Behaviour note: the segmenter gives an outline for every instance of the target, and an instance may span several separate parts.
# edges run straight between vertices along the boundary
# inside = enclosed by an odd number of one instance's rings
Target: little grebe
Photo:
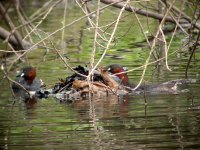
[[[120,66],[122,65],[117,64],[114,64],[110,65],[104,68],[111,74],[111,75],[113,79],[119,83],[123,83],[122,84],[127,86],[128,84],[129,86],[129,81],[127,73],[126,74],[127,68],[125,67]]]
[[[40,89],[43,84],[43,82],[39,79],[36,78],[36,68],[34,68],[30,66],[26,67],[24,67],[16,77],[18,78],[15,81],[25,88],[28,91],[36,91],[40,90]],[[13,83],[12,88],[14,92],[19,92],[17,91],[22,90],[22,88],[18,85],[15,83]]]
[[[149,84],[145,85],[143,84],[139,86],[135,91],[134,89],[135,85],[133,84],[129,84],[129,79],[127,73],[126,74],[127,68],[122,66],[118,64],[112,64],[104,68],[111,74],[113,79],[119,83],[121,83],[125,86],[126,86],[128,91],[132,90],[131,91],[133,92],[142,93],[146,91],[146,92],[153,93],[176,93],[178,91],[177,88],[178,86],[176,85],[183,84],[189,82],[189,83],[194,81],[190,80],[188,80],[182,79],[174,80],[158,84]]]

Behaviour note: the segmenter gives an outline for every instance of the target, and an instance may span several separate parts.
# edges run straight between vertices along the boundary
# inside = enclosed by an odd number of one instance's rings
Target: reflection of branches
[[[88,77],[80,73],[75,70],[66,62],[65,58],[61,55],[59,51],[54,45],[52,41],[50,39],[51,44],[54,48],[57,53],[67,68],[68,68],[73,72],[81,76],[86,77]]]
[[[136,18],[142,32],[145,38],[146,42],[147,42],[149,47],[151,47],[151,45],[146,34],[140,21],[137,15],[134,10],[132,10],[134,14],[134,15]],[[152,52],[152,54],[155,60],[157,58],[155,56]]]
[[[23,38],[25,39],[29,36],[30,36],[32,32],[37,36],[38,36],[41,41],[42,37],[40,33],[39,33],[37,29],[38,27],[46,18],[53,9],[54,8],[62,1],[60,0],[59,0],[57,1],[50,6],[49,7],[45,12],[42,18],[37,24],[35,27],[33,24],[31,28],[30,26],[30,30],[32,31],[28,32],[27,30],[27,35]],[[42,45],[43,43],[44,47],[47,47],[47,44],[46,45],[45,41],[42,41]],[[46,49],[45,55],[47,53],[49,49],[47,48]],[[45,57],[43,57],[43,61],[45,61]]]
[[[144,5],[143,3],[138,3],[138,4],[147,10],[150,10],[157,11],[159,10],[148,1],[145,2],[148,4]]]
[[[90,15],[94,14],[96,11],[94,11],[92,12],[87,15],[81,17],[73,21],[68,24],[67,24],[64,26],[56,30],[44,38],[39,41],[33,45],[28,49],[26,49],[28,50],[21,55],[21,56],[14,60],[14,62],[15,62],[25,55],[27,53],[30,51],[39,44],[49,38],[54,35],[58,32],[63,30],[63,29],[72,25],[85,18],[89,16]],[[102,7],[98,10],[102,10],[106,8],[115,3],[117,3],[115,2],[113,3],[112,3],[108,5]]]
[[[181,123],[178,121],[180,120],[178,116],[178,115],[177,113],[175,117],[171,116],[169,116],[169,124],[170,122],[172,126],[176,128],[175,129],[179,138],[178,139],[179,145],[182,150],[184,147],[183,137],[183,133],[182,133],[180,128],[181,126],[180,127]]]
[[[54,0],[49,1],[49,2],[44,4],[44,6],[40,8],[40,9],[35,12],[37,13],[35,13],[31,16],[30,16],[28,20],[26,16],[25,18],[27,19],[25,20],[24,21],[21,25],[20,25],[14,28],[10,33],[11,34],[12,34],[17,30],[25,26],[30,24],[30,26],[33,22],[34,21],[41,17],[42,15],[43,17],[46,13],[47,12],[49,11],[48,7],[52,8],[50,7],[53,7],[49,4]],[[42,9],[44,9],[43,13],[42,10]],[[19,9],[23,9],[21,7]],[[23,12],[24,14],[23,10],[21,10]],[[53,3],[52,5],[54,5]]]
[[[34,26],[34,28],[23,38],[25,39],[33,32],[35,31],[33,30],[37,30],[36,29],[44,20],[49,14],[58,3],[60,3],[60,1],[58,1],[53,5],[52,5],[44,15],[40,21],[38,22],[36,26]]]
[[[176,7],[174,4],[172,7],[173,11],[175,11],[177,13],[182,15],[182,17],[191,23],[192,23],[193,19],[191,18],[181,10]],[[165,2],[169,5],[171,5],[171,3],[170,2],[165,0],[161,0],[164,4]],[[200,28],[198,26],[200,25],[197,24],[197,28]],[[185,3],[185,2],[184,1],[184,3]],[[198,7],[198,4],[197,5]]]
[[[146,60],[141,78],[141,79],[138,84],[139,85],[135,87],[135,89],[141,85],[139,84],[141,84],[146,71],[147,66],[148,66],[151,55],[153,55],[154,48],[157,40],[161,40],[158,37],[159,33],[161,33],[161,36],[163,40],[165,46],[164,50],[165,54],[165,63],[168,70],[170,70],[169,66],[168,65],[168,51],[178,26],[187,36],[188,34],[183,28],[180,24],[180,18],[182,17],[191,23],[194,24],[195,27],[198,28],[200,27],[198,23],[196,22],[193,23],[192,20],[194,19],[192,19],[183,12],[177,8],[173,5],[175,1],[175,0],[171,3],[168,3],[169,7],[166,12],[165,15],[160,15],[162,14],[157,15],[148,12],[146,13],[142,10],[136,8],[132,6],[126,6],[125,8],[127,11],[134,12],[136,18],[138,23],[139,23],[141,30],[150,48],[150,50],[148,58]],[[162,20],[159,26],[156,34],[151,45],[140,22],[138,17],[137,17],[136,13],[143,15],[147,15],[149,17],[158,18],[156,19]],[[165,20],[165,22],[167,21],[176,23],[176,27],[175,28],[171,39],[169,45],[167,45],[167,44],[164,33],[161,27],[162,27],[163,24]],[[112,5],[118,8],[122,8],[124,3],[118,1],[118,3]],[[110,0],[101,0],[101,2],[108,4],[109,4],[114,1]],[[178,13],[178,19],[173,16],[171,12],[172,10],[176,12],[177,15]],[[185,1],[182,4],[181,10],[183,8]],[[162,4],[167,4],[162,1],[161,0]]]
[[[130,12],[132,12],[133,9],[137,14],[138,14],[142,15],[156,19],[161,20],[165,17],[165,21],[175,23],[177,22],[172,18],[168,16],[165,16],[161,14],[159,14],[152,12],[149,11],[147,12],[144,10],[131,6],[127,6],[125,9]],[[118,2],[118,3],[113,4],[114,7],[121,8],[123,7],[123,2],[119,1]],[[106,3],[104,4],[109,4],[115,0],[101,0],[101,2]],[[200,29],[200,24],[196,23],[193,25],[198,29]],[[191,20],[187,20],[191,23],[192,23],[192,19],[189,19]]]
[[[127,71],[114,74],[116,75],[126,73],[135,71],[136,70],[143,69],[145,67],[145,63],[144,65],[131,69],[130,69]],[[176,53],[181,50],[183,51],[187,51],[187,45],[183,45],[185,46],[180,48],[179,49],[168,54],[168,56],[170,56]],[[156,63],[160,61],[165,59],[165,56],[162,57],[154,61],[150,62],[148,62],[148,66]]]
[[[194,53],[195,53],[196,48],[198,44],[197,44],[200,38],[200,31],[199,29],[198,35],[194,44],[192,48],[192,51],[189,58],[186,68],[185,74],[185,78],[188,78],[188,72],[190,64],[192,58]],[[198,1],[196,5],[195,10],[193,14],[193,18],[192,16],[193,20],[192,18],[193,21],[191,25],[190,30],[193,28],[194,28],[195,23],[196,23],[200,16],[200,11],[199,6],[200,2]],[[195,17],[197,12],[199,13],[198,17],[197,18]],[[191,34],[190,36],[189,39],[190,37],[189,41],[190,43],[191,38]]]
[[[30,18],[31,19],[35,18],[35,17],[39,16],[48,10],[48,8],[52,5],[50,4],[56,0],[50,0],[45,3],[44,4],[40,9],[36,10],[36,12],[31,15]]]
[[[165,14],[158,28],[157,32],[153,41],[152,42],[151,48],[149,54],[149,55],[145,62],[144,68],[142,73],[141,78],[138,84],[134,89],[134,90],[138,88],[141,84],[143,80],[147,67],[151,56],[155,47],[158,36],[159,36],[160,30],[165,20],[165,19],[167,16],[172,6],[173,5],[171,5]],[[176,1],[174,0],[172,4]]]
[[[106,46],[106,48],[98,61],[95,66],[94,66],[89,74],[89,75],[93,73],[93,72],[97,67],[103,59],[106,53],[107,53],[107,49],[108,50],[112,40],[113,40],[114,36],[115,33],[119,22],[120,18],[122,14],[125,9],[126,5],[127,6],[129,2],[129,0],[127,0],[125,4],[124,2],[124,5],[121,10],[119,14],[116,22],[113,30],[109,40]]]
[[[198,37],[196,39],[196,43],[195,41],[193,48],[192,46],[192,51],[189,58],[186,68],[185,74],[185,78],[188,78],[188,72],[190,64],[192,58],[194,53],[195,53],[196,48],[198,44],[197,44],[200,39],[200,32],[199,30]]]
[[[183,15],[186,16],[187,19],[187,17],[185,13],[182,12],[182,10],[185,4],[185,0],[184,0],[181,7],[181,10],[180,10],[173,5],[172,7],[172,11],[173,10],[177,11],[175,12],[178,13],[178,18],[177,20],[171,12],[169,12],[170,16],[174,19],[175,22],[177,27],[175,28],[179,27],[187,36],[188,34],[183,28],[180,24],[180,20]],[[162,2],[160,3],[167,7],[163,1],[161,0],[158,1]],[[169,4],[171,4],[170,2]]]
[[[5,21],[5,22],[12,31],[15,27],[15,25],[13,23],[11,19],[7,13],[1,1],[0,4],[0,13]],[[13,34],[18,43],[20,47],[20,49],[25,49],[23,43],[22,42],[22,38],[18,31],[15,31]]]
[[[169,49],[172,42],[175,34],[178,27],[178,23],[181,17],[182,13],[180,13],[178,17],[176,26],[173,33],[169,43],[168,45],[168,49]],[[183,9],[185,2],[185,0],[182,4],[181,9]],[[185,33],[188,35],[188,33],[186,31]],[[186,30],[181,30],[184,31]],[[180,27],[180,26],[179,25],[179,27]]]
[[[98,26],[96,27],[94,22],[92,20],[92,15],[93,15],[95,14],[89,15],[88,15],[90,12],[89,7],[88,9],[87,3],[84,3],[84,7],[82,7],[82,5],[77,2],[79,1],[76,0],[76,1],[78,5],[82,10],[85,14],[85,15],[89,16],[87,17],[88,21],[87,24],[90,24],[91,28],[96,28],[94,29],[98,28],[98,32],[95,33],[100,37],[100,38],[106,42],[108,41],[105,37],[104,35],[107,34],[109,35],[110,34],[104,31]],[[96,11],[100,14],[100,9],[99,7]],[[102,36],[99,32],[101,31],[103,34]],[[96,15],[96,18],[98,18],[98,21],[99,19]],[[100,8],[100,3],[99,6]]]
[[[64,12],[62,13],[64,13],[63,18],[63,27],[65,25],[66,21],[66,14],[68,2],[68,0],[64,0],[64,6],[65,4],[64,8]],[[64,41],[64,38],[65,30],[63,29],[61,37],[61,41]],[[64,47],[62,47],[63,51],[63,55],[64,53]]]

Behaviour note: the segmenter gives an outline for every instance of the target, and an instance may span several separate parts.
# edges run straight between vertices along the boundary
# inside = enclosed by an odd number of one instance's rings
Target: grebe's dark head
[[[36,76],[36,68],[34,68],[30,66],[26,67],[24,67],[21,72],[16,76],[18,77],[22,77],[26,80],[28,84],[32,84],[32,83]]]
[[[104,68],[107,70],[107,71],[113,75],[117,76],[120,80],[121,83],[125,85],[128,85],[129,81],[128,82],[128,77],[127,72],[126,74],[127,68],[125,67],[120,66],[122,65],[117,64],[113,64],[111,65],[110,65]]]

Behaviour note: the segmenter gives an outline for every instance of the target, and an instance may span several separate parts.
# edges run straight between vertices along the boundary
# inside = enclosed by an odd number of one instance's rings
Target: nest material
[[[118,95],[118,89],[119,91],[124,90],[122,86],[110,77],[110,75],[105,70],[101,69],[100,73],[102,78],[103,78],[103,82],[96,81],[92,82],[87,81],[77,80],[73,81],[73,85],[72,87],[77,90],[81,92],[82,93],[87,93],[92,92],[94,94],[102,93],[106,93],[106,94],[110,93]]]

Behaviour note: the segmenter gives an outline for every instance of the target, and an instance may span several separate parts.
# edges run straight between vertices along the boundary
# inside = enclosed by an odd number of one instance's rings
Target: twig
[[[53,5],[51,6],[42,18],[34,28],[23,38],[23,40],[27,38],[37,27],[41,24],[50,13],[57,4],[61,2],[59,1],[58,1]]]
[[[181,11],[182,12],[180,9],[181,13],[180,11],[177,19],[176,19],[170,11],[169,14],[174,20],[176,24],[176,26],[177,26],[187,35],[189,35],[180,24],[181,23],[179,23],[182,16],[182,15]],[[162,5],[167,7],[163,1],[162,0],[158,0],[160,1]],[[184,0],[182,4],[181,9],[183,9],[185,2],[185,0]],[[174,6],[173,6],[171,7],[176,7]]]
[[[136,13],[132,8],[131,6],[132,12],[134,13],[134,17],[135,16],[137,21],[144,36],[146,41],[147,41],[149,47],[151,48],[151,45],[146,34],[140,21]],[[152,53],[155,60],[156,60],[156,58],[154,54]]]
[[[169,50],[167,46],[167,42],[166,41],[165,36],[162,29],[161,30],[161,26],[159,26],[160,33],[161,33],[164,44],[165,56],[165,61],[166,67],[169,71],[173,71],[169,68],[168,63],[168,50]]]
[[[144,65],[137,67],[133,69],[130,69],[127,71],[122,72],[114,74],[112,75],[117,75],[125,73],[132,72],[136,70],[142,69],[146,66]],[[184,47],[182,47],[179,49],[167,55],[170,56],[174,54],[178,52],[176,51],[182,50],[182,52],[185,47],[187,48],[187,45],[184,45]],[[164,57],[158,59],[154,61],[148,63],[148,65],[150,65],[158,62],[164,59],[165,59],[165,55]],[[184,50],[187,51],[187,50],[188,49]]]
[[[136,13],[137,13],[141,15],[147,16],[155,19],[162,20],[163,20],[164,17],[165,17],[165,21],[175,23],[174,19],[170,17],[168,17],[164,16],[161,14],[159,14],[152,12],[149,11],[147,12],[144,10],[131,6],[127,6],[125,9],[128,11],[132,12],[133,9]],[[120,1],[118,1],[118,3],[113,4],[114,7],[121,8],[123,7],[124,3]],[[101,0],[102,3],[109,4],[113,2],[114,1],[116,0]],[[200,24],[196,23],[193,25],[198,29],[200,29]]]
[[[37,14],[39,17],[41,13],[42,14],[44,13],[40,11],[42,11],[42,10],[46,11],[47,9],[48,7],[49,9],[49,5],[56,0],[51,0],[49,1],[48,1],[45,3],[44,4],[40,9],[36,9],[38,10],[30,16],[30,19],[37,18]]]
[[[198,42],[200,38],[200,30],[196,39],[196,41],[193,46],[192,51],[191,53],[186,67],[185,76],[186,80],[188,77],[188,72],[191,60],[193,56],[193,55],[195,52],[197,45]]]
[[[67,8],[68,0],[65,0],[63,1],[65,6],[64,5],[64,10],[63,14],[64,12],[63,19],[63,23],[62,21],[63,25],[64,26],[66,22],[66,12]],[[65,31],[64,29],[62,30],[61,41],[64,41],[64,37]],[[64,54],[64,48],[62,53]]]
[[[16,27],[15,26],[12,21],[8,14],[7,14],[5,9],[1,1],[0,4],[0,12],[6,23],[11,30],[12,30]],[[13,34],[15,38],[20,46],[21,49],[24,49],[24,45],[23,45],[21,36],[16,30]]]
[[[29,91],[24,88],[21,84],[11,79],[5,71],[4,68],[3,63],[1,66],[1,69],[7,79],[11,82],[17,85],[30,95]]]
[[[103,59],[106,53],[107,53],[107,49],[108,50],[111,43],[113,39],[115,33],[118,26],[119,21],[122,14],[125,9],[125,8],[128,4],[130,0],[127,0],[124,4],[124,5],[121,10],[119,14],[116,22],[113,30],[109,40],[107,44],[106,48],[98,61],[91,71],[89,75],[94,71]]]
[[[172,36],[168,45],[168,48],[167,49],[171,48],[170,47],[176,32],[177,28],[178,28],[178,24],[176,24],[176,26],[172,34]],[[178,17],[177,22],[178,23],[180,19],[182,14],[180,13]],[[181,8],[182,10],[185,4],[185,0],[184,1],[182,4]],[[187,33],[186,31],[187,35],[189,34]]]
[[[54,45],[52,41],[50,40],[51,43],[57,53],[61,59],[64,63],[67,68],[68,68],[73,72],[77,74],[86,78],[88,77],[80,73],[75,70],[70,66],[59,52],[55,46]]]
[[[93,49],[91,55],[90,64],[92,69],[94,66],[94,60],[97,47],[97,35],[98,31],[99,17],[100,11],[99,13],[100,4],[100,0],[98,0],[97,7],[96,17],[95,30],[94,34]],[[93,74],[92,72],[91,75]]]
[[[99,11],[100,5],[100,0],[98,0],[97,6],[96,17],[95,30],[94,34],[93,49],[91,53],[90,60],[91,71],[93,71],[92,70],[94,66],[94,60],[97,47],[96,40],[97,42],[98,29],[99,19],[100,9]],[[93,72],[91,72],[89,71],[88,78],[87,76],[88,81],[87,79],[89,86],[89,91],[92,91],[92,87],[89,81],[93,81]]]
[[[172,5],[171,5],[165,14],[159,26],[156,34],[151,46],[151,51],[150,49],[149,55],[145,62],[144,68],[139,82],[135,88],[132,90],[135,90],[140,86],[142,82],[147,68],[149,60],[150,60],[151,55],[153,52],[154,48],[156,44],[156,40],[159,34],[160,30],[159,30],[163,24],[168,14],[170,9],[171,9]],[[174,4],[175,0],[174,0],[172,4]]]
[[[145,106],[147,105],[146,92],[146,83],[144,81],[144,94]]]
[[[182,15],[184,19],[185,19],[191,23],[192,23],[192,20],[194,19],[191,18],[181,10],[174,5],[172,7],[173,10]],[[196,22],[196,26],[199,30],[200,28],[199,29],[200,25],[197,23]],[[168,1],[165,2],[169,5],[170,5],[172,4]],[[162,2],[165,0],[161,0]]]
[[[79,18],[64,26],[58,29],[50,34],[46,37],[42,39],[33,45],[28,49],[27,50],[27,51],[23,53],[20,57],[13,61],[15,62],[22,57],[27,53],[30,51],[36,46],[45,40],[52,36],[58,32],[63,30],[65,28],[72,25],[77,22],[89,16],[90,15],[95,13],[97,11],[94,11],[92,12],[87,15],[83,16]],[[118,2],[114,2],[110,4],[102,7],[98,10],[102,10],[110,6],[110,5],[114,5],[112,4],[116,3]]]
[[[79,1],[76,0],[76,2],[78,5],[82,10],[85,14],[86,15],[88,15],[90,13],[89,9],[86,4],[88,3],[84,3],[85,9],[83,9],[82,5],[77,2]],[[90,24],[92,28],[96,28],[95,25],[96,24],[92,21],[91,17],[92,18],[90,14],[87,18],[89,23],[90,23]],[[97,34],[102,40],[103,40],[107,42],[108,40],[102,36],[98,31]],[[104,31],[100,28],[98,28],[99,30],[100,31],[109,35],[109,34]],[[99,9],[99,13],[100,15],[100,11]],[[88,29],[90,29],[89,27]]]

